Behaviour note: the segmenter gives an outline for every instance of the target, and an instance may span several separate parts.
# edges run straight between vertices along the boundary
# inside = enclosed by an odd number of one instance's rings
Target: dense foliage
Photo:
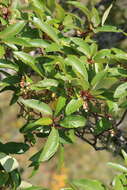
[[[113,6],[113,3],[107,8],[101,17],[95,6],[89,9],[82,4],[76,1],[67,1],[67,6],[70,10],[74,7],[78,8],[78,14],[74,14],[73,11],[68,12],[64,10],[60,3],[56,3],[55,0],[30,0],[23,5],[18,1],[3,0],[0,6],[0,19],[1,23],[0,40],[0,72],[3,76],[0,82],[0,93],[10,90],[14,93],[10,102],[10,106],[17,103],[20,109],[18,116],[24,118],[25,122],[20,131],[24,136],[24,142],[20,143],[13,142],[13,143],[0,144],[0,184],[3,189],[11,188],[15,190],[20,187],[22,190],[25,185],[31,185],[21,181],[18,163],[16,159],[10,156],[10,154],[23,154],[32,146],[34,146],[39,138],[47,138],[46,142],[38,152],[30,158],[31,162],[30,167],[33,167],[33,176],[42,162],[46,161],[52,158],[59,149],[60,163],[62,163],[64,145],[68,143],[74,143],[79,138],[88,143],[96,150],[101,150],[105,149],[121,154],[121,149],[125,149],[127,144],[124,136],[119,126],[123,121],[127,111],[127,72],[126,68],[127,58],[127,53],[120,49],[114,47],[109,49],[100,49],[96,36],[104,32],[121,33],[119,34],[127,35],[123,30],[111,25],[106,25],[106,20]],[[100,182],[83,179],[70,182],[71,187],[62,190],[75,190],[79,189],[98,190],[102,190],[106,189]],[[127,168],[114,164],[110,164],[121,170],[123,174],[116,176],[113,182],[113,189],[118,190],[122,190],[126,189],[127,181],[126,183]],[[44,188],[31,187],[27,190],[38,190]],[[123,150],[123,156],[127,159],[126,153]]]

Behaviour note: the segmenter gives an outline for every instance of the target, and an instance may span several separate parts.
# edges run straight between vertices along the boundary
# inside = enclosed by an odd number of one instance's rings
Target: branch
[[[120,120],[116,125],[117,126],[119,126],[123,121],[124,120],[127,113],[127,111],[126,109],[122,116]]]
[[[105,150],[108,148],[104,147],[97,147],[96,144],[97,140],[96,138],[94,143],[91,142],[87,139],[81,134],[79,133],[81,132],[76,131],[75,134],[76,136],[80,138],[80,139],[84,141],[90,145],[97,151]]]

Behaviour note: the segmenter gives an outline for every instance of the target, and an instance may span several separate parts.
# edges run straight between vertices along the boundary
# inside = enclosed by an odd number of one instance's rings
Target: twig
[[[86,142],[90,145],[97,151],[99,151],[107,149],[106,147],[97,147],[96,144],[97,140],[96,138],[94,143],[91,142],[83,136],[80,132],[76,131],[75,134],[77,137],[78,137],[82,140]]]
[[[117,126],[119,126],[123,121],[124,120],[127,113],[127,111],[126,109],[122,116],[120,120],[116,125]]]

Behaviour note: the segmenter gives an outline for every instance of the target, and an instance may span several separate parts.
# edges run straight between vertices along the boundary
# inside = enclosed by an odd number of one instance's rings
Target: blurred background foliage
[[[56,172],[57,162],[57,155],[51,162],[43,163],[39,170],[37,175],[35,175],[32,179],[33,184],[50,187],[54,190],[58,190],[65,185],[67,178],[88,178],[95,179],[93,178],[99,179],[108,184],[109,184],[111,179],[113,175],[112,170],[107,167],[106,164],[109,161],[117,161],[121,162],[121,158],[117,156],[117,157],[111,153],[105,151],[97,152],[91,147],[87,144],[85,144],[79,140],[74,146],[66,145],[65,159],[65,163],[61,171]],[[18,142],[23,141],[23,138],[18,131],[18,130],[22,125],[24,121],[20,117],[20,119],[17,118],[18,110],[18,105],[9,106],[9,102],[11,98],[11,94],[8,92],[0,94],[0,137],[1,141],[5,142],[16,141]],[[107,21],[108,24],[115,25],[120,28],[127,32],[127,0],[116,0],[109,17]],[[115,46],[123,49],[127,52],[127,38],[121,34],[109,33],[101,33],[101,36],[99,35],[96,36],[96,40],[99,42],[100,48],[109,48]],[[42,142],[41,143],[41,139],[39,143],[38,141],[38,146],[31,149],[24,155],[16,156],[19,162],[22,167],[21,169],[22,173],[24,179],[27,179],[30,175],[32,169],[28,168],[24,172],[24,167],[30,165],[27,158],[34,154],[39,148]],[[89,7],[96,6],[100,11],[100,15],[103,14],[104,10],[109,6],[112,0],[79,0],[83,3]],[[28,0],[12,0],[12,7],[19,6],[23,8],[27,7]],[[64,8],[65,8],[72,12],[75,12],[81,16],[79,10],[75,9],[72,9],[66,4],[67,0],[59,0],[58,2],[62,4]],[[5,14],[1,8],[2,4],[6,4],[9,0],[0,0],[0,15]],[[10,16],[11,18],[11,11]]]

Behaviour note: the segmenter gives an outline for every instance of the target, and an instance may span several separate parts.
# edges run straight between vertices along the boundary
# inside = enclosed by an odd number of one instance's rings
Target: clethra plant
[[[40,187],[35,187],[21,180],[18,163],[16,159],[10,156],[10,154],[24,154],[30,147],[35,145],[39,138],[47,138],[46,143],[42,144],[42,148],[30,158],[31,163],[30,167],[33,167],[33,175],[37,170],[41,163],[52,158],[57,151],[63,152],[64,144],[77,142],[77,137],[89,144],[96,150],[108,150],[121,155],[121,149],[126,150],[127,141],[120,127],[124,119],[127,112],[127,53],[122,50],[117,48],[105,49],[100,49],[96,36],[104,32],[121,33],[126,36],[127,34],[117,27],[105,24],[113,4],[108,7],[101,16],[96,8],[89,9],[79,2],[75,1],[67,1],[66,5],[70,10],[76,7],[78,10],[76,15],[72,11],[67,12],[61,5],[53,0],[28,0],[23,4],[19,1],[3,0],[0,4],[0,72],[2,76],[0,83],[0,93],[9,90],[13,92],[12,98],[9,105],[18,104],[20,110],[17,116],[24,118],[24,124],[19,131],[24,137],[24,142],[20,143],[13,142],[5,144],[1,142],[0,147],[0,185],[2,190],[7,189],[14,190],[18,189],[39,190],[45,190]],[[71,188],[64,188],[60,190],[103,190],[108,189],[97,181],[82,179],[84,180],[76,180],[70,184]],[[109,164],[120,169],[124,173],[116,177],[112,184],[114,190],[125,190],[127,184],[126,180],[127,170],[125,167],[114,164]],[[123,156],[127,159],[125,151],[123,151]]]

